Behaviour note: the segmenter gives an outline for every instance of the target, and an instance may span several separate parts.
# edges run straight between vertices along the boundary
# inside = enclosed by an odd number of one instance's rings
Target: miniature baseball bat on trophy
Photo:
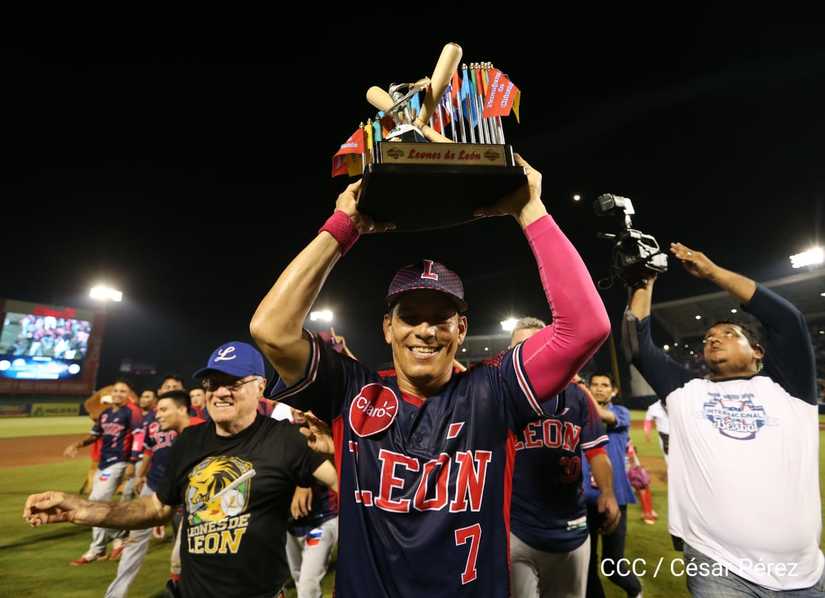
[[[374,120],[361,125],[333,158],[333,176],[344,174],[363,177],[359,209],[379,222],[394,222],[399,230],[423,230],[451,226],[472,220],[474,209],[492,204],[505,195],[526,183],[524,170],[514,163],[512,147],[505,143],[501,117],[513,111],[518,119],[520,93],[507,76],[488,63],[461,64],[462,48],[453,42],[443,48],[432,75],[411,83],[393,84],[386,90],[376,86],[370,87],[366,95],[367,101],[379,111]]]

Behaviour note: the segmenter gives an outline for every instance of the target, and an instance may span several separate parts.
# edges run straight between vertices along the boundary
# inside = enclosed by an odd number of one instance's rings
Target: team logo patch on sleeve
[[[391,389],[378,383],[371,383],[363,387],[351,403],[349,411],[349,422],[352,429],[358,436],[363,437],[375,435],[389,428],[397,415],[399,408],[399,402],[397,397]]]

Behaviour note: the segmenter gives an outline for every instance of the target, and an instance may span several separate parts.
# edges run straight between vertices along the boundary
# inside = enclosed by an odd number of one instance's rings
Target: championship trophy
[[[398,230],[409,231],[442,228],[473,220],[474,209],[491,205],[507,194],[526,184],[525,170],[515,164],[512,149],[505,141],[501,117],[513,110],[518,119],[519,92],[506,75],[486,63],[463,64],[459,72],[463,49],[455,43],[449,43],[443,49],[432,75],[412,83],[392,84],[387,91],[374,85],[366,93],[367,101],[379,111],[375,119],[362,124],[333,158],[333,176],[344,174],[363,177],[358,209],[378,222],[394,222]]]

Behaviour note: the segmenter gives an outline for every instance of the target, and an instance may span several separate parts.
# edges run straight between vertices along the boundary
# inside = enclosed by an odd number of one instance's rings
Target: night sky
[[[90,284],[102,279],[124,291],[125,301],[110,308],[100,381],[110,381],[124,356],[189,376],[223,340],[248,340],[247,324],[256,306],[284,266],[310,241],[331,211],[344,179],[330,180],[330,158],[359,122],[375,114],[364,98],[367,87],[428,77],[444,42],[458,41],[467,61],[491,60],[522,89],[522,123],[504,122],[509,143],[544,174],[544,202],[582,254],[596,279],[606,275],[610,246],[594,237],[613,224],[593,216],[592,201],[606,191],[633,198],[637,213],[634,224],[666,244],[677,240],[704,251],[718,263],[764,281],[791,273],[787,257],[821,239],[825,217],[825,43],[822,20],[813,15],[720,11],[676,13],[587,9],[541,16],[522,2],[522,18],[512,6],[489,14],[474,4],[439,9],[419,24],[397,15],[319,22],[320,6],[301,16],[211,15],[211,22],[118,19],[107,27],[34,36],[2,50],[5,155],[1,172],[3,260],[0,297],[83,307]],[[470,334],[494,333],[507,315],[549,315],[529,248],[512,219],[495,219],[435,232],[364,237],[336,268],[318,302],[336,311],[336,328],[365,362],[376,365],[390,356],[379,335],[384,292],[396,268],[421,258],[439,259],[462,275],[470,308]],[[715,289],[691,278],[676,263],[657,286],[656,300],[670,299]],[[624,291],[618,287],[602,294],[615,321],[624,306]]]

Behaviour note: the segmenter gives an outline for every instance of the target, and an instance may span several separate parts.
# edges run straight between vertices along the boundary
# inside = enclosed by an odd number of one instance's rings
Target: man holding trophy
[[[340,485],[340,544],[336,580],[337,597],[470,596],[509,596],[508,544],[514,432],[544,415],[541,406],[562,410],[563,406],[548,400],[562,390],[607,337],[610,326],[604,306],[578,253],[549,215],[541,198],[541,174],[516,157],[528,184],[474,213],[476,217],[510,215],[521,225],[537,261],[542,284],[553,311],[553,324],[496,358],[462,373],[455,373],[452,361],[468,330],[463,286],[458,276],[438,262],[427,260],[400,269],[390,285],[383,322],[384,339],[392,348],[396,376],[385,379],[361,364],[329,349],[315,336],[301,326],[332,268],[363,233],[377,233],[392,229],[359,211],[360,181],[350,185],[338,198],[335,211],[312,242],[287,266],[260,304],[249,326],[253,336],[288,388],[277,397],[332,423]]]

